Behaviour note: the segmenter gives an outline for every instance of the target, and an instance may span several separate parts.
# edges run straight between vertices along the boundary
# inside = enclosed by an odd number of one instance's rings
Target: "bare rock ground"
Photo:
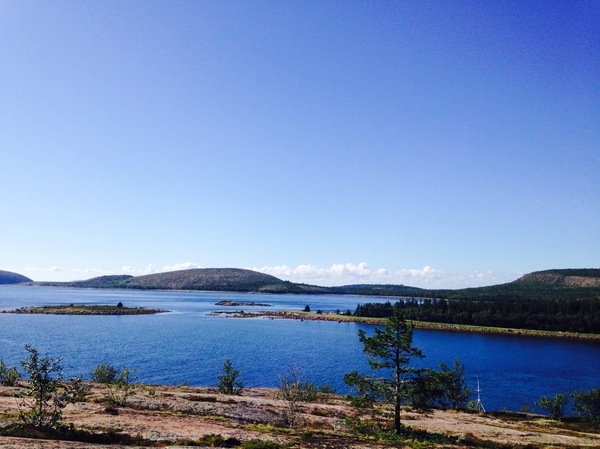
[[[64,422],[73,424],[75,428],[97,433],[114,432],[144,439],[160,447],[200,442],[208,435],[219,435],[224,439],[235,439],[241,442],[259,440],[276,442],[291,448],[358,449],[393,447],[419,447],[420,443],[380,441],[352,433],[346,418],[365,420],[371,419],[369,412],[351,407],[347,398],[335,395],[321,395],[318,401],[300,404],[296,429],[290,429],[286,424],[287,402],[277,399],[275,389],[245,389],[242,396],[228,396],[216,393],[214,389],[200,387],[138,386],[127,407],[107,408],[101,385],[93,385],[87,401],[67,406],[64,415]],[[402,414],[403,423],[414,428],[456,437],[454,442],[432,444],[421,447],[442,448],[488,447],[567,448],[600,448],[600,434],[588,431],[571,430],[561,424],[538,417],[517,419],[491,415],[437,410],[424,414],[406,409]],[[48,448],[53,449],[89,449],[100,445],[80,442],[43,440],[27,438],[0,437],[0,447],[8,449]],[[21,399],[14,397],[22,388],[0,387],[0,428],[17,422]],[[138,447],[115,444],[101,446],[108,449]]]

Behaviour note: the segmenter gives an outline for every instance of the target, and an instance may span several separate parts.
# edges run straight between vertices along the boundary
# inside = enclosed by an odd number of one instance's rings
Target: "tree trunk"
[[[394,428],[397,435],[401,435],[401,421],[400,416],[401,402],[399,397],[397,397],[395,403],[394,424]]]

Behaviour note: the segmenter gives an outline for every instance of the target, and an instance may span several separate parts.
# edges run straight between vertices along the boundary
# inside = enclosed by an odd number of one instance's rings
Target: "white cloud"
[[[71,271],[78,273],[84,273],[103,274],[109,273],[101,269],[95,268],[73,268]]]
[[[489,271],[477,271],[470,273],[449,273],[439,270],[427,265],[422,268],[401,269],[396,271],[392,271],[385,268],[371,269],[366,262],[335,264],[328,268],[305,264],[292,268],[286,265],[278,266],[272,266],[254,267],[250,269],[294,282],[305,283],[326,286],[338,286],[352,284],[396,284],[425,288],[459,288],[483,286],[509,282],[519,277],[519,273],[496,273]]]
[[[60,272],[64,271],[64,270],[57,266],[53,266],[48,268],[29,267],[25,267],[24,271],[32,273],[56,272]]]
[[[128,266],[123,266],[121,270],[123,273],[133,275],[144,275],[165,272],[183,270],[187,269],[202,268],[200,265],[190,262],[184,262],[171,265],[164,266],[158,270],[155,265],[150,263],[145,269],[139,269],[134,267]]]
[[[166,272],[170,271],[174,271],[190,269],[202,268],[203,267],[199,265],[191,262],[186,262],[184,263],[180,263],[168,266],[164,266],[161,271]]]
[[[156,273],[156,270],[153,264],[148,264],[148,266],[144,269],[139,269],[134,267],[128,266],[123,266],[121,269],[122,273],[136,276],[137,275],[143,275]]]

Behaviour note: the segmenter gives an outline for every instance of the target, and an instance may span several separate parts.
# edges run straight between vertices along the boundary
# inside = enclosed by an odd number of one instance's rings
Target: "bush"
[[[41,358],[38,351],[29,345],[24,348],[29,352],[29,357],[21,363],[25,372],[29,377],[29,389],[24,396],[33,398],[33,404],[27,410],[21,410],[19,416],[24,423],[37,428],[49,429],[58,427],[62,419],[62,412],[68,403],[73,402],[69,389],[62,386],[63,376],[60,357],[52,360],[48,356]],[[30,405],[25,399],[20,405],[24,408]]]
[[[94,370],[91,371],[91,378],[92,382],[102,383],[105,384],[114,383],[117,379],[118,374],[118,370],[114,367],[108,362],[104,362],[104,363],[97,365]]]
[[[16,383],[20,378],[20,374],[16,367],[7,367],[3,360],[0,359],[0,385],[11,387],[16,385]]]
[[[135,379],[134,373],[125,367],[117,376],[113,383],[105,383],[106,389],[105,397],[111,406],[126,406],[128,402],[128,398],[135,393],[135,387],[134,383]]]
[[[85,402],[90,389],[83,381],[82,377],[73,377],[70,381],[66,388],[73,402]]]
[[[558,393],[554,397],[546,396],[542,396],[538,401],[534,402],[535,405],[548,413],[552,419],[561,420],[564,415],[564,410],[567,404],[568,400],[568,396],[564,394]]]
[[[289,369],[287,376],[280,376],[280,385],[277,397],[286,402],[286,420],[289,426],[293,428],[297,423],[296,417],[299,410],[299,403],[313,401],[317,399],[317,390],[315,385],[303,379],[301,371],[295,367]]]
[[[572,393],[574,403],[573,407],[578,416],[589,419],[594,422],[600,423],[600,388],[595,388],[587,392],[581,391]]]

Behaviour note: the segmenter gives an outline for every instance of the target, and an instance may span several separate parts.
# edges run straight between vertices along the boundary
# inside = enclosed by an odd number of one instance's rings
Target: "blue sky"
[[[288,280],[326,285],[385,283],[452,288],[508,282],[527,272],[552,268],[600,267],[600,3],[596,1],[378,1],[13,1],[0,1],[0,190],[2,199],[0,269],[18,272],[37,280],[75,280],[106,274],[140,274],[192,267],[233,267],[257,269]]]

